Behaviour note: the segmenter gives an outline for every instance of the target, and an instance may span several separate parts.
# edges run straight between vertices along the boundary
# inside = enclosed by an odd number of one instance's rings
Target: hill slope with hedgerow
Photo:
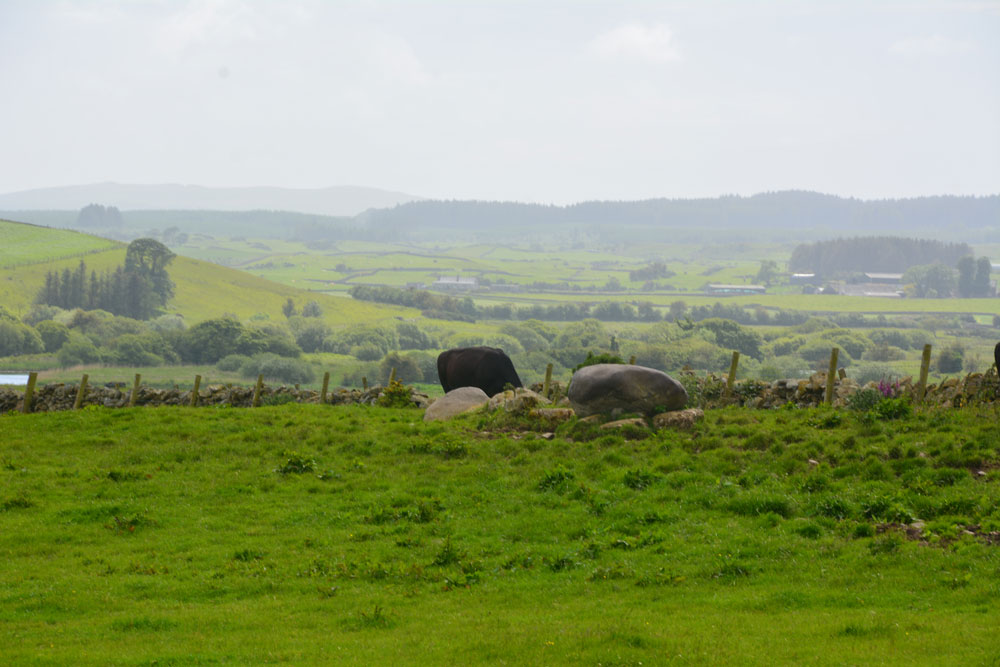
[[[168,273],[176,285],[173,299],[167,304],[166,313],[180,313],[189,324],[230,313],[244,320],[262,312],[273,319],[283,319],[282,307],[289,298],[301,303],[314,299],[323,306],[324,320],[333,325],[379,320],[414,311],[401,308],[338,298],[272,282],[245,272],[177,255],[168,267]],[[0,221],[0,283],[0,304],[19,317],[29,310],[50,271],[75,270],[83,260],[89,273],[111,271],[125,262],[126,245],[81,233],[6,221]]]

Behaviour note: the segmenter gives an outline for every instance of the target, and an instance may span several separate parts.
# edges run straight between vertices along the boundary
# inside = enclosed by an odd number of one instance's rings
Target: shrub
[[[956,343],[941,350],[937,360],[937,368],[940,373],[956,373],[962,370],[964,354],[964,349],[960,345]]]
[[[224,357],[216,364],[216,368],[221,371],[234,372],[239,371],[242,366],[250,360],[249,356],[238,354],[231,354]]]
[[[402,350],[424,350],[436,348],[438,344],[434,337],[421,329],[415,324],[404,322],[397,323],[398,346]]]
[[[44,320],[35,325],[36,330],[40,336],[43,342],[45,352],[54,353],[60,349],[64,343],[68,341],[70,336],[70,330],[63,324],[50,320]]]
[[[866,412],[873,409],[883,398],[882,394],[877,388],[868,387],[860,390],[851,395],[847,399],[847,405],[849,409],[861,412]]]
[[[598,364],[625,364],[621,357],[612,353],[600,353],[596,355],[589,351],[585,360],[573,368],[573,372],[585,367]]]
[[[101,353],[92,342],[86,336],[73,332],[69,340],[62,346],[57,355],[61,366],[66,367],[77,365],[101,362]]]
[[[415,360],[411,357],[402,355],[396,352],[391,352],[384,357],[379,366],[379,378],[387,383],[393,368],[396,369],[395,379],[402,383],[408,383],[419,382],[424,379],[422,370]]]
[[[244,377],[253,378],[261,374],[267,379],[289,383],[306,383],[314,381],[314,374],[311,367],[302,361],[279,356],[271,353],[262,353],[253,356],[241,366],[241,373]]]
[[[379,406],[386,407],[401,408],[413,406],[412,398],[410,389],[401,382],[397,380],[393,380],[383,391],[378,398],[377,402]]]
[[[39,353],[45,349],[43,339],[35,329],[27,325],[4,319],[0,321],[0,357]]]

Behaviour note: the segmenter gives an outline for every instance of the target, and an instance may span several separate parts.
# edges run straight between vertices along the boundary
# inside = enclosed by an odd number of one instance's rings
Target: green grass
[[[286,405],[259,409],[101,409],[0,418],[0,645],[9,664],[291,663],[296,664],[660,664],[671,660],[702,664],[987,664],[1000,658],[994,635],[1000,606],[1000,547],[961,532],[964,525],[1000,530],[1000,421],[995,409],[921,413],[893,424],[872,424],[845,412],[838,424],[819,410],[713,411],[692,434],[664,433],[638,441],[577,426],[564,427],[552,441],[507,430],[508,424],[477,414],[449,424],[425,424],[417,410]],[[879,525],[912,517],[926,521],[923,541]]]
[[[310,300],[317,300],[323,309],[323,319],[332,326],[343,326],[359,322],[375,322],[396,317],[415,317],[420,313],[412,309],[358,301],[307,291],[312,285],[306,282],[296,286],[280,284],[245,272],[178,255],[167,269],[176,286],[174,298],[168,303],[167,312],[180,313],[189,324],[230,313],[244,320],[257,314],[283,322],[282,306],[291,297],[300,307]],[[126,247],[121,244],[85,234],[19,224],[0,222],[0,240],[4,241],[0,255],[0,303],[17,315],[27,312],[50,271],[76,268],[82,258],[88,269],[100,273],[113,269],[124,262]],[[32,264],[8,266],[7,257],[32,257]],[[63,237],[79,241],[78,246],[66,246],[75,251],[61,253]],[[53,250],[45,255],[45,239],[51,239]],[[17,231],[8,238],[4,235],[10,230]],[[20,234],[22,228],[30,230],[28,234]]]
[[[61,258],[78,257],[113,248],[122,247],[121,243],[70,230],[53,229],[22,223],[0,220],[0,269],[7,269]]]

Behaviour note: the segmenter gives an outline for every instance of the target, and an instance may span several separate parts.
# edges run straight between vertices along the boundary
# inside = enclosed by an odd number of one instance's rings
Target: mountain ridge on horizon
[[[330,186],[322,188],[290,188],[275,186],[218,187],[175,183],[153,184],[127,184],[108,181],[99,183],[46,187],[0,194],[0,210],[78,210],[90,204],[113,206],[123,210],[208,210],[229,211],[252,210],[284,210],[321,215],[351,217],[371,208],[384,208],[424,199],[418,196],[376,188],[360,186]]]

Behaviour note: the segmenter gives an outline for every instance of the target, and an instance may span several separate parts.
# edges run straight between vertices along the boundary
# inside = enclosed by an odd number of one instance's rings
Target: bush
[[[90,339],[76,332],[72,332],[69,340],[62,346],[57,355],[61,366],[64,367],[101,362],[101,357],[100,352]]]
[[[35,328],[42,340],[44,345],[44,352],[53,353],[57,352],[70,337],[70,332],[69,328],[62,324],[52,320],[44,320],[35,325]]]
[[[0,357],[39,353],[45,349],[43,339],[35,329],[27,325],[5,319],[0,321]]]
[[[323,348],[324,342],[331,333],[330,327],[317,318],[310,318],[294,316],[288,320],[296,343],[304,352],[311,353],[319,351]]]
[[[248,378],[254,378],[258,375],[263,375],[265,379],[270,380],[289,383],[308,383],[314,381],[314,373],[309,365],[299,360],[279,356],[272,353],[262,353],[253,356],[241,366],[241,374]]]
[[[250,360],[249,356],[238,354],[233,354],[225,356],[216,364],[216,368],[221,371],[232,372],[239,371],[244,364]]]
[[[602,353],[595,355],[591,352],[588,352],[585,360],[573,368],[574,373],[581,368],[593,365],[602,364],[625,364],[621,357],[611,353]]]
[[[407,356],[403,356],[396,352],[391,352],[384,357],[379,366],[379,379],[384,382],[388,382],[392,369],[396,368],[396,374],[395,379],[400,382],[407,383],[419,382],[423,380],[423,374],[417,363],[411,358]]]
[[[377,354],[368,360],[380,359],[389,352],[398,348],[399,343],[395,328],[376,326],[355,325],[343,330],[336,331],[325,339],[323,347],[328,351],[340,354],[349,354],[356,356],[352,350],[357,347],[371,345],[377,350]]]
[[[438,344],[434,337],[421,329],[415,324],[404,322],[397,323],[398,347],[402,350],[424,350],[436,348]]]
[[[937,368],[940,373],[956,373],[961,371],[963,366],[964,350],[960,345],[956,343],[941,350],[937,360]]]
[[[355,346],[350,349],[350,355],[361,361],[375,361],[381,359],[383,355],[381,348],[377,345],[373,343],[365,343],[360,345]]]

